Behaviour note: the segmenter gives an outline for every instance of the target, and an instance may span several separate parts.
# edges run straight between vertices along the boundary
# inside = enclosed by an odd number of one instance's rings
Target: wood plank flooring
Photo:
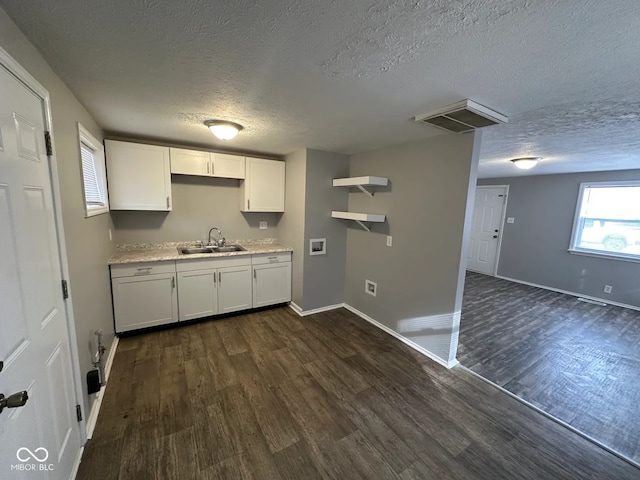
[[[87,443],[77,479],[350,479],[638,479],[640,471],[525,406],[461,369],[445,369],[344,309],[300,318],[284,307],[125,338],[120,343],[93,439]]]
[[[613,306],[604,307],[578,301],[575,297],[475,273],[469,271],[466,277],[458,357],[461,364],[640,464],[640,312]]]

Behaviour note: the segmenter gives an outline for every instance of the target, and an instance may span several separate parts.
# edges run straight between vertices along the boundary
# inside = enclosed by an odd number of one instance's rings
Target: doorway
[[[70,338],[70,306],[64,301],[61,283],[66,266],[62,259],[63,245],[60,241],[59,205],[56,195],[55,159],[49,154],[45,140],[45,131],[51,127],[47,92],[4,51],[0,49],[0,154],[0,261],[2,268],[0,279],[0,301],[3,311],[0,321],[0,390],[6,397],[21,391],[0,414],[0,478],[11,478],[38,474],[38,478],[70,478],[77,465],[83,437],[76,415],[78,393],[74,377],[75,344]]]
[[[476,187],[472,226],[470,234],[467,269],[489,275],[496,275],[498,263],[504,217],[506,210],[508,191],[508,185],[502,186],[480,186]]]

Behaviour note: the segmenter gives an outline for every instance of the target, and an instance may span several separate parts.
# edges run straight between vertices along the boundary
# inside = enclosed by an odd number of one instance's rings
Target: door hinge
[[[44,132],[45,138],[45,142],[46,152],[47,156],[52,156],[53,152],[51,138],[50,132],[46,131]]]
[[[76,405],[76,412],[77,420],[78,422],[82,421],[82,412],[80,404]]]
[[[63,299],[68,299],[69,295],[68,288],[68,283],[67,281],[63,279],[61,283],[62,283],[62,287]]]

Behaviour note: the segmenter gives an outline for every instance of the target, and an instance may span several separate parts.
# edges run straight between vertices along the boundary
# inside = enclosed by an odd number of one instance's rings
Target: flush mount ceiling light
[[[211,131],[216,137],[222,140],[230,140],[234,138],[243,127],[236,123],[227,121],[217,120],[208,120],[203,123],[211,130]]]
[[[515,166],[521,169],[526,170],[530,169],[537,165],[537,164],[541,159],[541,157],[524,157],[520,158],[512,159],[511,162],[513,162]]]

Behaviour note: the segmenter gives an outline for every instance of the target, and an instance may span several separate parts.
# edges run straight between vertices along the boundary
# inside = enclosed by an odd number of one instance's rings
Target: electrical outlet
[[[259,229],[264,230],[268,228],[268,222],[266,221],[260,221],[259,225]]]
[[[386,246],[391,247],[392,245],[392,235],[391,237],[390,235],[386,237]]]
[[[112,239],[112,230],[110,228],[108,230],[109,240],[111,243]]]
[[[365,293],[366,293],[375,297],[377,294],[377,283],[373,282],[369,280],[365,280]]]
[[[613,287],[610,285],[605,285],[604,288],[604,293],[605,293],[609,294],[613,292],[612,291]]]

